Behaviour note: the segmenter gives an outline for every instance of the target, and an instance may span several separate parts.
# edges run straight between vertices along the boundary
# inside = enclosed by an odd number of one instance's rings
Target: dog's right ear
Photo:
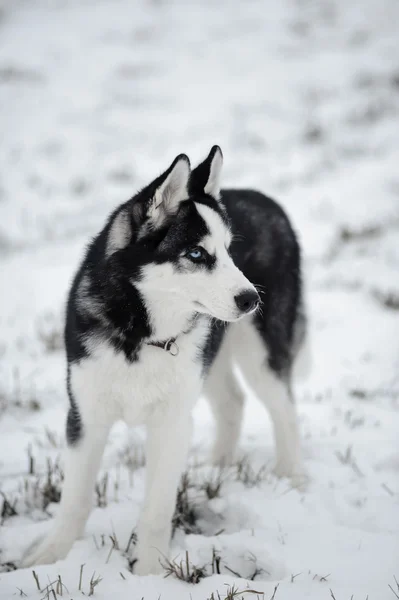
[[[188,185],[191,171],[189,159],[184,153],[177,157],[166,171],[140,192],[117,213],[112,222],[108,234],[106,256],[110,256],[115,252],[124,248],[128,245],[134,233],[138,240],[147,232],[160,227],[167,218],[177,213],[181,202],[188,198]]]
[[[147,229],[155,229],[161,226],[168,217],[172,216],[178,212],[181,202],[188,198],[188,185],[191,172],[189,159],[184,153],[176,157],[176,158],[168,169],[153,182],[148,186],[134,199],[133,208],[133,219],[136,225],[140,227],[145,224]]]

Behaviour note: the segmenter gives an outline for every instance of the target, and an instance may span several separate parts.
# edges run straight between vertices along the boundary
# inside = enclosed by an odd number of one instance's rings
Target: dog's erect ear
[[[214,199],[219,199],[220,195],[221,179],[221,172],[223,164],[223,155],[219,146],[215,145],[212,148],[207,158],[192,171],[190,181],[190,193],[194,195],[203,193],[211,195]]]
[[[133,207],[133,215],[135,223],[140,226],[146,223],[150,229],[155,229],[162,225],[163,221],[168,217],[177,213],[181,202],[188,198],[188,185],[191,171],[189,159],[184,153],[176,157],[176,158],[168,169],[140,193]]]
[[[130,243],[134,230],[139,240],[147,231],[160,227],[166,218],[177,213],[181,202],[189,197],[188,187],[191,170],[189,159],[184,153],[177,157],[166,171],[140,192],[132,200],[132,204],[129,208],[130,200],[114,217],[110,226],[107,238],[106,257],[110,256],[115,252],[124,248]]]
[[[175,214],[178,210],[180,203],[184,200],[188,198],[188,185],[190,174],[190,163],[188,157],[184,154],[180,154],[173,162],[169,169],[161,176],[161,180],[155,190],[154,195],[147,212],[149,218],[156,220],[160,219],[164,216]]]

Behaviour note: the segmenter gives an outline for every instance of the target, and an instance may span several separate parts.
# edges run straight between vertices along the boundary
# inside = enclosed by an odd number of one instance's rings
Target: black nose
[[[248,313],[255,309],[259,303],[260,299],[258,293],[252,290],[246,290],[241,292],[234,297],[237,306],[241,312]]]

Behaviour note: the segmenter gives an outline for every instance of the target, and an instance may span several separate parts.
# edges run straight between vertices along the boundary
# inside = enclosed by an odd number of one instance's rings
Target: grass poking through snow
[[[205,566],[201,567],[198,567],[189,562],[189,554],[186,550],[185,560],[182,560],[178,563],[165,558],[161,563],[165,571],[165,578],[172,576],[179,580],[187,582],[187,583],[196,584],[207,576]]]
[[[177,529],[181,529],[186,533],[200,533],[200,530],[197,524],[198,514],[196,505],[189,493],[196,488],[193,482],[188,471],[183,474],[177,495],[175,511],[172,521],[172,527],[173,535]]]
[[[245,600],[245,595],[256,595],[260,599],[264,600],[264,593],[253,589],[238,590],[240,589],[234,585],[227,587],[226,595],[222,597],[219,592],[213,592],[207,600]],[[274,600],[276,591],[278,586],[276,586],[275,591],[271,599]]]

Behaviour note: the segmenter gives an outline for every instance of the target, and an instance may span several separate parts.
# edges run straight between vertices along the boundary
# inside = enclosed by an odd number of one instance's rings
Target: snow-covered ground
[[[102,579],[92,590],[95,599],[202,600],[224,598],[233,585],[247,599],[251,588],[266,600],[350,600],[395,600],[399,592],[399,474],[399,7],[398,0],[262,2],[141,0],[1,0],[0,5],[0,485],[2,500],[0,598],[26,597],[59,599],[61,583],[45,588],[61,576],[63,597],[75,600],[90,593],[91,576]],[[36,568],[40,592],[31,571],[12,570],[28,543],[50,526],[49,517],[59,491],[60,475],[55,464],[62,449],[66,403],[64,358],[60,343],[63,308],[68,285],[88,237],[99,229],[109,211],[168,165],[177,153],[186,152],[195,164],[217,142],[225,153],[225,185],[251,185],[278,197],[292,218],[303,245],[314,365],[309,378],[296,384],[305,462],[311,480],[307,490],[299,491],[272,476],[273,445],[269,419],[257,400],[249,398],[240,450],[250,463],[223,474],[221,490],[210,500],[203,489],[218,478],[206,463],[214,427],[204,399],[196,407],[188,496],[197,518],[193,533],[176,532],[171,553],[207,571],[197,586],[170,578],[140,578],[130,572],[124,551],[137,521],[143,490],[142,431],[128,432],[122,424],[115,428],[107,447],[94,506],[84,540],[77,542],[65,562]],[[212,574],[212,549],[220,556],[220,574]]]

